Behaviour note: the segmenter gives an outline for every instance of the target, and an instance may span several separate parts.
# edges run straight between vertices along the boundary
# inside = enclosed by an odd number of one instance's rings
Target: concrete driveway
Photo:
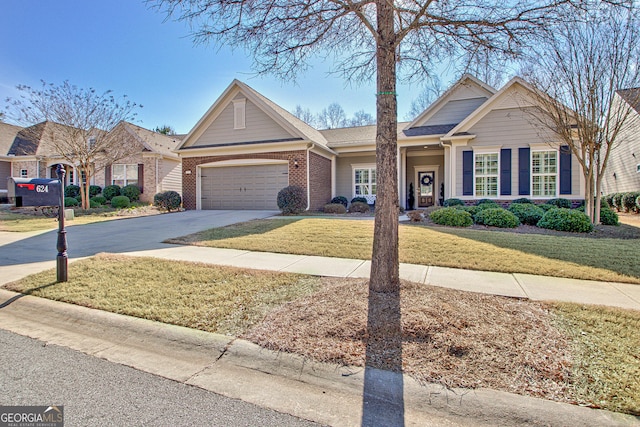
[[[168,247],[162,241],[172,237],[177,237],[211,228],[225,226],[236,223],[278,215],[279,211],[251,211],[193,210],[183,212],[140,217],[67,227],[68,255],[70,259],[91,256],[101,252],[122,253]],[[0,232],[0,285],[40,270],[45,266],[55,266],[57,235],[57,230],[43,233],[12,233]]]

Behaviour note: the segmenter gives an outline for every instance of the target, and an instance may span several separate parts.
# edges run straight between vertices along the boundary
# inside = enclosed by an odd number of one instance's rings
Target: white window
[[[499,158],[498,153],[477,153],[475,156],[475,166],[474,170],[475,184],[475,197],[498,197],[499,167]]]
[[[638,163],[636,172],[639,173],[640,173],[640,163],[639,165]]]
[[[21,169],[20,173],[20,177],[25,178],[29,177],[28,176],[28,171],[25,169]]]
[[[246,122],[246,99],[233,99],[234,111],[234,129],[245,129],[246,125],[245,120]]]
[[[549,151],[533,151],[531,157],[532,191],[532,196],[537,197],[557,197],[558,152],[550,149]]]
[[[112,180],[111,184],[116,185],[123,187],[127,185],[138,185],[138,164],[112,164]]]
[[[353,169],[354,197],[365,197],[369,203],[373,203],[375,201],[376,189],[376,170],[375,166],[354,166]]]

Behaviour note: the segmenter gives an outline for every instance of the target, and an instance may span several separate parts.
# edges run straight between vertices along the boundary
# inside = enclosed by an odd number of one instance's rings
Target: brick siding
[[[309,173],[310,179],[310,191],[311,195],[310,200],[310,210],[319,210],[331,201],[331,188],[332,184],[331,179],[331,160],[321,156],[315,153],[311,152],[310,157]]]

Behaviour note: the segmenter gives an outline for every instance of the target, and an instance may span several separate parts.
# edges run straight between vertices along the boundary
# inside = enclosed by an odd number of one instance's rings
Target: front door
[[[417,188],[418,198],[417,196],[418,203],[418,207],[421,208],[429,207],[434,205],[434,193],[433,195],[435,173],[432,171],[418,171],[418,183]]]

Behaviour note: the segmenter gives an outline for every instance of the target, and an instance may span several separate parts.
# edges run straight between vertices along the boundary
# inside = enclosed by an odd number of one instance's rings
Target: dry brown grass
[[[520,300],[444,289],[403,281],[401,292],[401,337],[387,337],[369,344],[367,359],[372,366],[382,369],[399,370],[399,360],[388,360],[384,354],[398,342],[402,342],[402,370],[421,381],[441,383],[449,387],[484,387],[563,401],[571,400],[567,393],[570,368],[567,339],[554,327],[544,305]],[[244,337],[270,349],[296,353],[321,361],[358,366],[364,366],[367,349],[367,320],[369,299],[366,280],[325,279],[325,286],[317,293],[288,303],[270,313],[264,321],[247,332]],[[388,298],[377,299],[372,313],[397,308],[397,302]]]

